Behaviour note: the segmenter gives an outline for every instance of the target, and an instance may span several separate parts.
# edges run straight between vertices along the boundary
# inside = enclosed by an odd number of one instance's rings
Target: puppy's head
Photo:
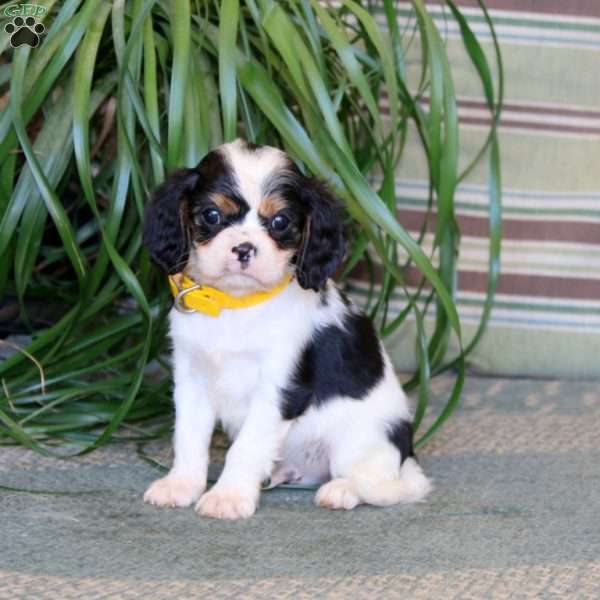
[[[341,211],[338,203],[324,184],[304,176],[282,151],[268,146],[256,146],[237,140],[208,153],[197,167],[176,172],[157,190],[146,214],[144,241],[154,261],[169,274],[184,272],[199,283],[234,293],[245,293],[273,288],[287,273],[294,273],[302,288],[318,290],[334,272],[343,258],[345,246]]]

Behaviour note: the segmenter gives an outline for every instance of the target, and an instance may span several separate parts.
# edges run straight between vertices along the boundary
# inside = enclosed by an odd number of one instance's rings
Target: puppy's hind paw
[[[230,520],[247,518],[253,515],[257,507],[257,498],[253,495],[234,488],[220,488],[217,484],[202,496],[195,507],[196,512],[202,516]]]
[[[343,478],[338,478],[330,481],[319,488],[315,497],[315,504],[322,507],[333,509],[343,509],[348,510],[352,509],[360,503],[360,499],[351,481]]]
[[[205,486],[204,482],[198,479],[188,477],[172,475],[168,475],[153,482],[144,494],[144,502],[157,506],[166,507],[187,507],[194,503],[200,496],[204,490]]]

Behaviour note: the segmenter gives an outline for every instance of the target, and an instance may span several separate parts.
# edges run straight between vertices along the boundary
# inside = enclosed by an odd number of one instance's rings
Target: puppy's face
[[[344,247],[343,228],[337,203],[328,190],[319,182],[303,176],[284,153],[272,147],[258,147],[238,140],[210,152],[196,168],[175,173],[157,192],[147,214],[144,240],[155,261],[169,273],[184,272],[199,283],[234,293],[245,293],[272,288],[289,273],[294,273],[304,288],[319,289],[333,273],[343,257]]]
[[[293,259],[299,249],[307,216],[306,208],[297,198],[298,173],[284,154],[275,149],[267,147],[252,149],[238,142],[211,152],[199,166],[200,179],[188,203],[188,218],[191,226],[192,242],[187,271],[195,281],[227,290],[271,289],[293,268]]]

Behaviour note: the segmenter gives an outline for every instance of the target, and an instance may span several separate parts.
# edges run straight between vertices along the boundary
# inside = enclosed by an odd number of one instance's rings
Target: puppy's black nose
[[[248,242],[245,242],[232,248],[232,252],[237,255],[238,260],[243,264],[248,263],[252,255],[256,255],[257,251],[255,246]]]

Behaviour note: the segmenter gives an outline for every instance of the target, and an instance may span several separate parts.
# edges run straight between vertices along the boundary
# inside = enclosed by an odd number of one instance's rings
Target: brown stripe
[[[519,295],[554,298],[584,299],[597,300],[600,296],[600,280],[573,278],[564,278],[552,276],[542,276],[504,273],[500,276],[497,293],[509,295]],[[459,275],[459,285],[461,290],[485,293],[487,286],[487,277],[485,273],[469,271],[461,271]]]
[[[564,278],[552,276],[543,276],[502,273],[499,279],[497,293],[508,295],[585,300],[598,300],[600,296],[600,280],[576,278]],[[487,289],[487,274],[480,272],[463,270],[458,272],[458,290],[465,292],[485,293]],[[421,274],[416,268],[411,267],[405,271],[407,285],[418,286],[421,280]],[[364,264],[359,264],[352,272],[351,277],[360,281],[369,281],[368,271]],[[374,265],[377,280],[381,281],[382,267]]]
[[[502,117],[500,124],[500,128],[505,129],[521,129],[560,133],[576,133],[582,135],[600,135],[600,127],[579,126],[550,123],[544,123],[520,121],[509,119]],[[459,122],[468,125],[482,125],[487,127],[491,126],[492,121],[490,117],[479,117],[463,116],[459,115]],[[381,114],[385,116],[389,115],[389,110],[386,105],[381,108]]]
[[[592,110],[588,108],[572,108],[556,106],[554,107],[511,103],[509,102],[503,102],[503,110],[520,113],[531,113],[535,115],[542,114],[556,116],[574,117],[577,118],[600,119],[600,110]],[[457,98],[457,104],[459,108],[470,108],[490,111],[485,99],[475,99]],[[425,108],[429,105],[429,96],[423,96],[420,100],[421,105]],[[381,99],[387,99],[388,95],[387,90],[383,90],[381,94]]]
[[[600,244],[600,222],[555,221],[503,219],[503,238],[513,240],[569,242],[598,245]],[[488,237],[488,218],[469,215],[457,215],[461,234],[476,237]],[[414,232],[421,229],[426,215],[426,211],[400,208],[398,212],[398,218],[401,224],[407,229]],[[436,217],[434,212],[429,218],[428,225],[428,231],[435,231]]]
[[[486,0],[485,4],[488,9],[505,10],[510,11],[578,16],[600,17],[600,2],[597,0]],[[474,0],[456,0],[456,4],[467,7],[480,8],[478,3]],[[426,3],[439,5],[439,0],[426,0]]]

